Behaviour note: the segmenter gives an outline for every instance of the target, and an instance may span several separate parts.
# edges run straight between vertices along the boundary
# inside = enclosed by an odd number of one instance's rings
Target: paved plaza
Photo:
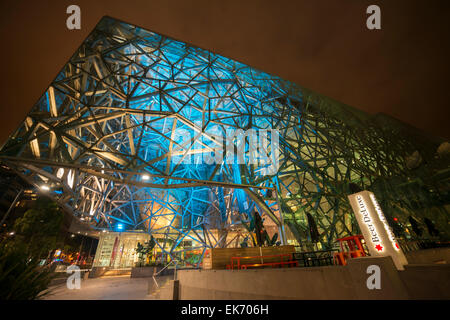
[[[148,295],[148,281],[153,280],[150,278],[132,278],[128,275],[123,276],[117,276],[105,277],[82,280],[80,289],[68,289],[65,283],[50,287],[50,293],[43,298],[45,300],[153,300],[157,299],[158,290],[153,286],[152,292]],[[159,277],[158,282],[163,286],[166,277]]]

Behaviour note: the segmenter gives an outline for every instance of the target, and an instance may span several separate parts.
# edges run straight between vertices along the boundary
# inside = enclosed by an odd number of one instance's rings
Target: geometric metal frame
[[[418,148],[416,140],[398,134],[394,126],[380,126],[370,115],[313,93],[294,84],[222,56],[105,16],[64,67],[1,150],[1,159],[33,185],[50,188],[47,193],[65,208],[97,229],[115,229],[119,222],[128,230],[141,230],[172,241],[157,243],[173,259],[181,243],[189,239],[196,247],[205,249],[229,244],[226,233],[253,219],[252,213],[256,210],[279,228],[281,236],[286,223],[298,241],[309,239],[306,213],[311,213],[317,224],[322,245],[329,245],[337,238],[359,232],[347,199],[350,182],[366,189],[381,178],[409,175],[404,159]],[[278,170],[267,175],[267,163],[225,161],[227,155],[217,138],[219,131],[225,138],[238,134],[241,130],[276,130],[279,134],[278,144],[264,150],[268,159],[277,152]],[[244,157],[248,160],[253,141],[248,138],[225,140],[244,150]],[[204,163],[221,152],[224,161]],[[274,197],[266,196],[268,189],[274,190]],[[429,142],[424,148],[435,149],[435,145]]]

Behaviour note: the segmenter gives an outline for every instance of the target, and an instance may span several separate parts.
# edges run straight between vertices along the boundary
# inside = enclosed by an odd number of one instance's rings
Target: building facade
[[[171,258],[180,259],[184,250],[200,250],[200,257],[211,247],[254,245],[256,216],[260,217],[270,240],[291,244],[318,243],[322,247],[332,247],[336,239],[359,232],[347,198],[354,188],[373,190],[398,237],[410,238],[421,237],[449,239],[449,149],[442,139],[427,136],[415,129],[385,115],[370,115],[228,58],[105,16],[64,67],[0,151],[1,160],[26,180],[57,201],[62,206],[100,231],[141,231],[158,238],[157,247]],[[413,226],[416,222],[424,230],[421,235],[415,233]],[[425,217],[436,227],[437,233],[431,232]]]

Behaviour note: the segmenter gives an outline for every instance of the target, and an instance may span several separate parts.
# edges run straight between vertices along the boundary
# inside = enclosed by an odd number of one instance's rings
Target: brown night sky
[[[384,112],[435,135],[450,139],[449,110],[450,91],[448,87],[450,50],[449,39],[449,1],[417,1],[407,0],[383,1],[347,0],[325,1],[255,1],[251,0],[227,1],[205,1],[100,0],[90,1],[62,0],[54,1],[40,0],[36,1],[5,1],[0,4],[1,53],[2,71],[1,77],[0,144],[14,131],[36,101],[102,16],[107,15],[192,44],[240,61],[267,72],[295,82],[299,85],[370,113]],[[366,28],[366,7],[371,4],[379,4],[382,12],[382,30],[371,31]],[[65,23],[67,16],[66,9],[71,3],[81,6],[82,30],[67,30]]]

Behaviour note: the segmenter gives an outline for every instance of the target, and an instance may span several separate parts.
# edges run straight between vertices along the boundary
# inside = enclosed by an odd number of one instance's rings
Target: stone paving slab
[[[68,289],[65,283],[51,287],[48,295],[43,298],[45,300],[154,300],[155,296],[150,293],[148,295],[148,282],[150,278],[132,278],[129,275],[125,276],[117,276],[105,277],[82,280],[80,289]]]

